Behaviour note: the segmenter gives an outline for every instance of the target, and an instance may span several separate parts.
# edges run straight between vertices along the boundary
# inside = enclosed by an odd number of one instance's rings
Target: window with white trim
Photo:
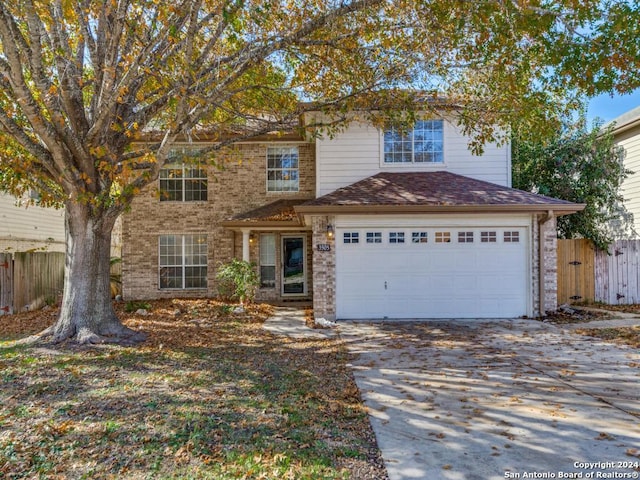
[[[366,235],[366,243],[382,243],[382,233],[380,232],[367,232]]]
[[[159,235],[159,289],[207,289],[207,272],[208,268],[207,249],[207,235],[194,234],[190,235]]]
[[[504,243],[519,243],[520,239],[519,235],[519,231],[505,231],[503,237]]]
[[[405,243],[405,233],[403,232],[390,232],[389,235],[389,243],[393,243],[396,244],[401,243]]]
[[[436,232],[435,235],[435,242],[438,243],[450,243],[451,241],[451,237],[450,232]]]
[[[359,233],[357,232],[344,232],[343,237],[343,243],[348,244],[355,244],[359,243]]]
[[[206,168],[202,168],[198,165],[184,164],[178,165],[174,164],[160,170],[159,179],[160,201],[176,201],[180,202],[203,201],[207,201],[208,181]]]
[[[400,129],[392,126],[385,130],[384,135],[384,164],[411,163],[443,163],[444,159],[444,135],[443,120],[422,120],[415,123],[413,129],[406,131]]]
[[[428,241],[428,232],[412,232],[412,243],[427,243]]]
[[[463,232],[458,232],[458,243],[473,243],[474,239],[474,232],[472,231],[465,231]]]
[[[275,234],[260,234],[260,286],[263,288],[275,288],[276,270],[276,241]]]
[[[299,191],[299,158],[298,147],[267,147],[267,192],[295,192]]]
[[[481,234],[481,243],[496,243],[497,241],[497,233],[494,231],[482,231]]]

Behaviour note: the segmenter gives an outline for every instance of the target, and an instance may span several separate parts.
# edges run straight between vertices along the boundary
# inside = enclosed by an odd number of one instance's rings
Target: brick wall
[[[557,231],[556,217],[554,217],[541,224],[542,215],[534,215],[532,228],[533,234],[532,263],[532,269],[533,275],[532,282],[533,304],[534,316],[544,315],[546,311],[555,311],[557,307]],[[542,286],[544,289],[544,304],[542,310],[540,307],[540,290],[541,284],[540,279],[542,275]],[[543,264],[540,266],[540,241],[543,241]]]
[[[315,251],[313,257],[313,278],[314,290],[313,305],[315,318],[323,318],[333,321],[336,317],[336,271],[335,248],[335,237],[329,238],[327,231],[327,224],[335,225],[335,217],[331,216],[314,216],[312,219],[312,242],[314,247],[319,244],[328,244],[330,247],[330,251]]]
[[[315,147],[311,144],[299,144],[277,143],[278,146],[298,145],[299,149],[299,192],[266,193],[266,149],[270,144],[257,142],[237,145],[232,149],[215,154],[214,160],[220,167],[209,166],[208,187],[208,202],[160,202],[157,192],[159,183],[152,184],[133,201],[131,211],[123,215],[122,240],[122,255],[123,295],[126,300],[137,299],[215,296],[215,278],[217,265],[228,261],[235,256],[241,258],[242,236],[222,228],[219,223],[235,215],[283,198],[313,198],[315,193]],[[207,234],[208,254],[208,286],[206,290],[159,290],[158,242],[160,234],[197,234]],[[251,261],[257,261],[258,250],[257,241],[251,246]],[[260,293],[265,298],[275,298],[279,295],[265,290]],[[278,250],[281,239],[277,238],[276,245]],[[279,283],[275,287],[279,293]]]
[[[555,311],[557,307],[557,235],[556,218],[554,217],[542,224],[542,229],[544,256],[543,274],[544,298],[545,299],[544,312],[549,311]]]

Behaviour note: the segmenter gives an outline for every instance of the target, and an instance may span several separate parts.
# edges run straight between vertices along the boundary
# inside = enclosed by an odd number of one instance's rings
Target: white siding
[[[340,188],[381,172],[434,171],[443,170],[508,187],[511,187],[511,174],[510,149],[508,145],[499,147],[494,144],[486,144],[483,156],[474,156],[467,147],[469,139],[462,134],[456,125],[446,120],[444,126],[444,164],[434,164],[385,165],[382,159],[382,151],[383,145],[381,132],[373,126],[354,122],[344,131],[332,138],[321,138],[316,141],[317,186],[316,193],[318,197]]]
[[[27,207],[17,206],[15,197],[5,194],[0,194],[0,250],[22,251],[37,248],[44,248],[48,251],[64,251],[64,214],[62,210],[32,206]]]
[[[626,153],[625,160],[625,167],[635,173],[629,176],[624,182],[622,189],[622,193],[625,200],[625,206],[634,216],[635,229],[640,233],[640,127],[616,137],[616,143],[625,149]]]

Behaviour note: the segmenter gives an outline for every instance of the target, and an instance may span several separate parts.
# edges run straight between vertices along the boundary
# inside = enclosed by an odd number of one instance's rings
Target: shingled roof
[[[300,221],[298,216],[294,209],[294,207],[307,201],[307,199],[282,199],[237,215],[221,223],[225,226],[230,227],[271,226],[275,227],[292,226],[300,226]]]
[[[567,214],[582,210],[584,205],[497,185],[444,171],[431,172],[380,173],[298,206],[294,208],[299,214],[312,213],[337,213],[362,212],[377,213],[403,211],[408,212],[433,212],[498,211],[502,212],[517,211],[536,211],[545,212],[552,209],[556,214]]]

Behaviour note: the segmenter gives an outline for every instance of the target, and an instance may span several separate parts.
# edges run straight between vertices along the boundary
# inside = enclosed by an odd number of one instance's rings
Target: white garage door
[[[377,318],[497,318],[515,317],[527,314],[529,277],[527,255],[528,247],[527,229],[523,227],[477,228],[339,228],[336,232],[336,297],[337,319]]]

